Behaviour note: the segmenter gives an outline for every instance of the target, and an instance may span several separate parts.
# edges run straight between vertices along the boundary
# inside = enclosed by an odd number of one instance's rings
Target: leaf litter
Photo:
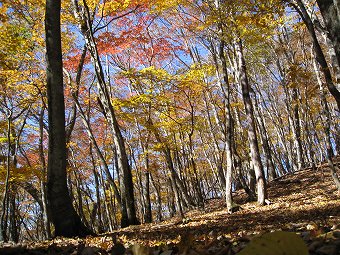
[[[240,210],[232,214],[227,213],[223,199],[219,198],[208,200],[204,208],[189,211],[185,215],[185,220],[175,217],[162,222],[132,226],[94,237],[81,238],[56,238],[50,241],[38,242],[28,242],[16,244],[6,243],[0,244],[0,255],[21,254],[30,254],[41,255],[46,254],[93,255],[98,254],[109,255],[206,255],[215,254],[219,255],[246,254],[252,254],[246,252],[259,237],[267,238],[265,233],[276,232],[273,234],[291,232],[295,233],[303,240],[310,255],[335,255],[340,254],[340,202],[339,195],[326,168],[317,171],[306,169],[276,179],[267,185],[270,204],[262,207],[257,206],[256,202],[245,202],[247,198],[245,192],[240,190],[234,193],[235,202],[240,204]]]

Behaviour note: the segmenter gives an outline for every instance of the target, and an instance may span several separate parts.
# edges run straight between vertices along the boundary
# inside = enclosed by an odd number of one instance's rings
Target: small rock
[[[326,245],[324,246],[323,246],[317,249],[316,252],[321,255],[336,255],[337,251],[337,249],[336,245]]]

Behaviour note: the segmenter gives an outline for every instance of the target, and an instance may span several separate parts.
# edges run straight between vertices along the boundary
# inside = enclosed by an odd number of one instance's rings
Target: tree
[[[298,12],[305,24],[308,30],[313,41],[313,46],[315,54],[316,59],[319,64],[325,79],[327,87],[329,91],[335,99],[337,103],[338,111],[340,111],[340,93],[339,89],[335,86],[331,72],[328,64],[319,42],[312,19],[308,13],[305,4],[301,0],[297,0],[295,4],[290,1],[285,0],[292,5],[294,9]],[[332,6],[331,1],[318,1],[323,14],[327,28],[329,32],[329,36],[333,42],[333,46],[336,54],[340,54],[339,49],[340,44],[339,41],[339,33],[337,32],[340,25],[338,21],[340,17],[336,17],[336,12]],[[330,20],[330,16],[336,20],[333,24]],[[339,66],[339,55],[337,55],[337,62]],[[322,2],[328,2],[326,4]],[[330,14],[326,14],[327,11]]]
[[[317,0],[318,5],[324,20],[328,34],[328,35],[331,40],[332,41],[336,56],[338,66],[340,66],[340,32],[339,34],[340,28],[340,5],[339,1],[335,0]]]
[[[257,187],[257,201],[260,205],[264,205],[267,198],[266,185],[263,167],[260,156],[258,141],[255,124],[254,110],[250,94],[251,87],[250,87],[247,73],[245,59],[244,60],[243,49],[241,38],[235,43],[236,52],[238,60],[239,74],[239,82],[241,86],[243,99],[246,112],[246,117],[248,124],[248,136],[250,148],[251,158],[255,173],[256,177]]]
[[[208,198],[224,197],[228,212],[238,210],[232,200],[232,193],[241,188],[248,194],[248,200],[256,200],[256,181],[260,203],[265,199],[265,182],[304,167],[313,167],[328,160],[334,181],[339,186],[336,159],[340,147],[338,114],[336,98],[326,90],[336,88],[336,62],[331,35],[322,19],[322,7],[310,0],[293,0],[297,14],[290,8],[284,9],[283,0],[236,1],[214,0],[199,1],[177,0],[85,0],[61,1],[61,37],[63,48],[63,60],[57,50],[49,48],[49,70],[59,62],[57,75],[49,76],[49,80],[58,81],[58,96],[64,94],[64,109],[59,105],[57,118],[48,125],[47,114],[57,114],[49,85],[49,107],[47,107],[45,79],[45,44],[43,39],[45,1],[33,0],[3,0],[0,5],[0,144],[0,212],[7,240],[20,234],[19,240],[42,240],[48,238],[49,219],[59,221],[58,234],[65,230],[70,218],[76,219],[70,236],[79,233],[77,225],[83,224],[93,231],[106,232],[138,222],[160,221],[179,214],[183,217],[190,208],[204,206]],[[65,142],[57,137],[64,128],[66,133]],[[61,217],[50,218],[56,210],[48,211],[53,205]],[[51,141],[49,163],[47,159],[49,132]],[[8,124],[8,109],[13,109],[13,116]],[[59,205],[51,194],[57,190]],[[55,33],[46,37],[55,42]],[[47,174],[49,199],[47,204]]]
[[[117,157],[118,168],[121,171],[122,177],[120,189],[121,189],[121,204],[126,212],[127,217],[122,217],[121,225],[125,227],[131,225],[135,225],[139,223],[136,214],[131,168],[125,146],[125,142],[110,98],[110,91],[109,84],[105,81],[105,77],[98,51],[96,41],[94,35],[94,31],[92,26],[93,22],[91,16],[90,9],[85,0],[82,1],[83,7],[79,5],[78,0],[73,0],[76,10],[76,15],[80,22],[80,28],[86,42],[95,70],[99,95],[99,99],[103,112],[109,123],[112,131]],[[113,20],[118,18],[116,16]]]
[[[77,236],[84,236],[91,233],[82,223],[73,206],[68,192],[66,166],[66,153],[65,120],[65,112],[63,86],[62,51],[61,46],[61,36],[60,19],[61,1],[46,0],[45,24],[46,40],[47,84],[48,110],[49,130],[48,165],[47,180],[47,193],[49,212],[55,228],[55,235],[68,237]]]

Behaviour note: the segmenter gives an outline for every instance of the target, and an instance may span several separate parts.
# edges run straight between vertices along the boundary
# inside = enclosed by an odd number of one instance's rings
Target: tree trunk
[[[109,207],[110,206],[108,201],[109,199],[109,197],[106,191],[107,190],[106,185],[104,179],[104,175],[102,169],[100,169],[100,176],[101,184],[103,189],[104,203],[106,218],[106,222],[105,219],[104,221],[105,217],[103,217],[103,221],[104,225],[103,224],[104,230],[104,231],[106,230],[113,231],[116,225],[117,225],[115,219],[117,218],[113,217],[112,216],[113,213],[115,217],[115,208],[113,208],[113,212],[110,212]],[[105,223],[109,225],[107,227],[105,224]]]
[[[177,210],[182,218],[184,218],[184,215],[182,206],[181,201],[181,197],[179,191],[179,189],[177,185],[176,180],[178,177],[176,179],[176,173],[174,169],[172,159],[170,153],[170,151],[169,151],[167,152],[166,153],[166,158],[167,164],[169,168],[170,172],[170,180],[173,193],[175,197],[176,207],[177,205]]]
[[[257,189],[257,201],[260,205],[264,205],[267,197],[266,190],[266,186],[263,167],[260,156],[259,148],[256,133],[255,120],[253,108],[250,95],[250,86],[248,80],[245,61],[243,54],[242,44],[241,40],[238,40],[235,45],[238,62],[239,74],[239,81],[242,88],[242,94],[244,102],[246,113],[246,117],[248,124],[248,136],[250,147],[251,156],[251,160],[253,165],[256,177]]]
[[[158,142],[164,144],[163,147],[162,151],[164,154],[166,161],[166,163],[170,172],[170,178],[172,182],[175,193],[176,197],[177,197],[176,193],[177,185],[181,192],[185,202],[188,206],[192,206],[193,204],[191,199],[185,186],[182,181],[179,177],[174,167],[173,159],[172,158],[171,151],[168,145],[163,142],[160,136],[158,131],[153,125],[152,119],[151,118],[148,120],[149,124],[148,122],[149,127],[153,133],[157,141]],[[178,191],[178,201],[175,202],[180,202],[180,196]]]
[[[218,141],[216,137],[216,132],[214,132],[214,127],[211,119],[208,101],[212,106],[214,110],[216,106],[212,103],[210,102],[213,100],[208,100],[209,93],[205,93],[204,96],[204,103],[206,108],[207,116],[207,120],[209,127],[209,131],[211,138],[212,136],[214,153],[213,157],[216,168],[217,175],[220,188],[220,190],[225,190],[226,185],[226,181],[225,176],[223,169],[223,160],[222,153],[218,145]],[[214,172],[214,168],[213,165],[211,161],[209,161],[212,169]],[[218,68],[217,62],[216,64],[216,68]],[[206,152],[206,156],[208,159],[208,156]],[[205,95],[208,94],[208,96]],[[216,112],[216,110],[213,111]]]
[[[335,52],[338,65],[340,65],[340,32],[339,34],[340,28],[340,5],[338,0],[317,0],[318,5],[322,15],[328,32],[328,36],[332,42]]]
[[[304,166],[303,151],[301,137],[300,117],[299,113],[298,90],[297,88],[293,88],[292,94],[293,114],[293,123],[294,145],[296,150],[297,160],[297,164],[298,170],[301,170]]]
[[[317,64],[314,60],[314,68],[319,86],[321,95],[321,102],[323,110],[322,115],[324,132],[326,137],[326,151],[327,149],[326,155],[327,161],[330,169],[331,175],[335,185],[338,190],[338,191],[340,195],[340,180],[336,171],[335,167],[333,163],[334,152],[332,146],[330,130],[331,122],[331,116],[330,112],[326,98],[326,94],[324,90],[323,86],[317,66]]]
[[[11,151],[11,129],[12,129],[11,125],[12,111],[9,111],[9,113],[7,117],[7,146],[8,144],[6,159],[6,172],[5,185],[3,195],[2,205],[2,209],[0,221],[0,241],[8,241],[7,230],[7,219],[6,214],[8,211],[7,203],[10,184],[9,180],[10,178],[10,167],[11,159],[10,161]]]
[[[226,163],[225,184],[226,184],[225,189],[225,193],[227,209],[230,214],[233,210],[232,184],[232,173],[233,169],[232,152],[232,120],[230,106],[230,90],[229,86],[230,86],[228,78],[227,66],[225,57],[224,52],[224,44],[223,38],[220,43],[219,50],[219,57],[221,61],[222,65],[223,77],[223,86],[221,83],[221,88],[223,93],[224,99],[225,123],[225,141],[226,159]]]
[[[78,110],[82,119],[84,125],[88,135],[101,162],[108,179],[109,183],[113,186],[115,196],[121,209],[122,216],[123,215],[127,215],[127,212],[123,212],[123,210],[127,210],[122,208],[121,201],[122,199],[117,186],[110,172],[109,167],[102,152],[101,152],[93,133],[89,119],[89,117],[87,118],[82,108],[81,107],[77,97],[73,94],[73,98],[76,104]]]
[[[43,145],[44,136],[43,123],[44,113],[45,109],[43,105],[40,112],[39,121],[39,135],[40,133],[39,140],[39,158],[42,164],[41,171],[40,189],[41,191],[41,208],[43,216],[44,228],[46,238],[49,239],[51,238],[51,231],[50,226],[49,215],[47,211],[48,210],[46,194],[46,164]]]
[[[160,187],[156,184],[154,179],[151,173],[150,174],[150,180],[153,186],[154,186],[156,198],[157,212],[156,217],[158,222],[161,222],[163,218],[162,215],[162,207],[161,192]]]
[[[269,144],[267,132],[262,115],[260,112],[260,109],[258,109],[259,102],[256,102],[255,110],[257,111],[257,115],[258,125],[262,139],[263,149],[265,156],[266,160],[267,172],[267,177],[269,181],[270,181],[276,178],[277,176],[275,168],[273,161],[272,154]]]
[[[145,190],[144,194],[145,198],[145,210],[144,219],[145,223],[151,223],[152,221],[152,215],[150,193],[150,181],[149,156],[147,150],[148,152],[148,146],[146,146],[145,159],[145,174],[144,172],[145,178]]]
[[[120,129],[112,103],[106,82],[105,81],[105,77],[101,63],[92,29],[92,23],[90,11],[85,0],[82,1],[84,7],[82,11],[77,0],[74,1],[77,16],[81,22],[81,31],[84,37],[94,65],[97,81],[97,86],[99,94],[99,100],[100,104],[103,108],[106,117],[109,123],[113,136],[114,143],[116,148],[118,167],[122,174],[121,193],[122,201],[124,201],[127,211],[128,221],[122,225],[125,226],[139,224],[136,214],[131,168],[129,164],[125,146],[125,142]]]
[[[325,78],[326,84],[329,91],[335,99],[337,104],[338,111],[340,111],[340,91],[336,87],[333,82],[331,73],[321,47],[317,38],[314,26],[312,21],[306,10],[305,6],[301,0],[297,0],[296,2],[298,6],[294,4],[292,5],[299,14],[303,20],[312,38],[315,55],[315,57],[321,68],[321,70]],[[334,48],[339,52],[335,54],[337,54],[338,62],[340,61],[339,57],[340,55],[340,32],[339,34],[340,27],[340,23],[339,18],[333,17],[334,13],[332,6],[331,0],[319,0],[318,3],[321,7],[319,8],[323,10],[322,14],[325,15],[328,20],[329,21],[325,20],[325,22],[331,22],[329,19],[335,18],[334,25],[333,22],[330,28],[333,36],[335,36],[333,42],[338,49]],[[327,13],[325,12],[329,12],[329,18]]]
[[[46,38],[47,85],[48,109],[49,131],[48,168],[47,179],[47,191],[48,205],[50,209],[51,219],[55,227],[55,235],[68,237],[77,236],[85,236],[91,233],[82,223],[73,206],[68,191],[67,184],[66,161],[65,115],[63,87],[62,53],[61,46],[61,35],[60,20],[61,0],[46,0],[45,26]]]
[[[17,187],[14,186],[16,186],[13,182],[11,185],[11,191],[9,195],[9,209],[10,213],[9,218],[10,223],[9,227],[10,241],[15,242],[13,243],[18,243],[19,239],[18,222],[16,212],[17,212],[16,199]]]
[[[102,208],[101,202],[100,187],[98,174],[96,168],[96,163],[93,154],[92,147],[92,143],[90,143],[90,154],[92,165],[92,170],[94,177],[96,193],[97,206],[98,224],[98,229],[97,227],[98,233],[100,233],[104,232],[104,230],[102,218],[102,212],[101,208]]]

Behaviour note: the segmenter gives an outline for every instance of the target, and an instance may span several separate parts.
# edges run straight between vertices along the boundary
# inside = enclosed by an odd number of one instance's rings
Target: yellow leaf
[[[308,255],[308,250],[306,245],[303,241],[298,235],[294,233],[281,231],[276,231],[278,232],[267,233],[259,237],[253,239],[246,248],[241,251],[238,255],[282,255],[286,254],[293,255]]]

